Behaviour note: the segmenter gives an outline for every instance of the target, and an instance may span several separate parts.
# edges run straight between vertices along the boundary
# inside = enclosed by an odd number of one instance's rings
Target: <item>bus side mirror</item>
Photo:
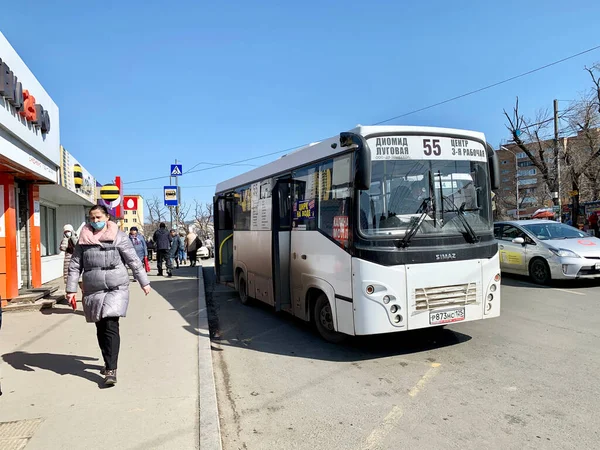
[[[497,155],[493,149],[488,143],[488,163],[490,172],[491,190],[498,190],[500,187],[500,176],[499,163]]]
[[[347,132],[342,132],[339,137],[340,141],[340,145],[342,148],[355,146],[354,167],[354,185],[359,190],[367,190],[370,188],[371,180],[371,151],[364,137],[355,133]]]

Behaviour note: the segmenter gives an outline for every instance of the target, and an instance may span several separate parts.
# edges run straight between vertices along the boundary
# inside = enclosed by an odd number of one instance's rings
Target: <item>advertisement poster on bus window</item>
[[[272,206],[271,202],[272,188],[272,179],[268,179],[252,184],[251,189],[251,231],[271,230],[271,222]]]
[[[299,200],[294,203],[293,212],[293,219],[301,222],[305,220],[310,220],[315,218],[315,208],[316,204],[314,199],[310,200]]]
[[[333,220],[333,238],[344,245],[346,245],[348,241],[348,232],[349,220],[348,216],[335,216]]]

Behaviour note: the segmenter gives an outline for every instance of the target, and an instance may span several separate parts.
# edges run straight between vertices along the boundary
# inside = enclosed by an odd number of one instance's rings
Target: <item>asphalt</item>
[[[600,296],[600,282],[560,284],[546,288],[533,285],[520,278],[504,278],[502,289],[502,314],[499,318],[450,326],[441,333],[413,332],[354,339],[343,345],[332,345],[321,340],[311,326],[261,305],[243,307],[232,289],[214,283],[212,271],[205,269],[207,297],[212,314],[213,353],[224,449],[401,449],[424,448],[473,449],[567,449],[598,448],[600,417],[598,413],[600,353],[597,309]]]
[[[0,370],[4,395],[0,397],[0,448],[24,448],[16,445],[27,445],[27,450],[80,449],[199,449],[200,434],[199,423],[199,304],[197,270],[187,267],[175,271],[176,276],[170,279],[151,276],[153,291],[146,298],[137,284],[131,284],[131,298],[128,316],[120,321],[122,338],[117,386],[107,389],[102,388],[99,370],[103,364],[97,344],[94,325],[86,323],[81,311],[72,312],[68,307],[58,307],[48,311],[5,314],[0,335]]]

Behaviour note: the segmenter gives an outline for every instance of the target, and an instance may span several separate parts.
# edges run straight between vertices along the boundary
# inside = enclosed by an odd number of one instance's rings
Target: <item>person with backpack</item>
[[[170,232],[171,243],[170,252],[170,259],[176,263],[176,268],[180,268],[180,241],[178,236],[176,230],[172,229]]]

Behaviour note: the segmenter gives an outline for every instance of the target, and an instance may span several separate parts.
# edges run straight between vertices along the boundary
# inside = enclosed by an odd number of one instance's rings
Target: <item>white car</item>
[[[573,227],[560,223],[548,220],[525,220],[500,222],[494,224],[494,234],[499,246],[501,271],[517,274],[529,275],[532,280],[539,284],[546,284],[553,279],[561,280],[587,278],[600,278],[600,239],[591,236]]]
[[[209,259],[210,257],[210,253],[207,247],[203,246],[199,248],[197,252],[197,258],[204,259]]]

